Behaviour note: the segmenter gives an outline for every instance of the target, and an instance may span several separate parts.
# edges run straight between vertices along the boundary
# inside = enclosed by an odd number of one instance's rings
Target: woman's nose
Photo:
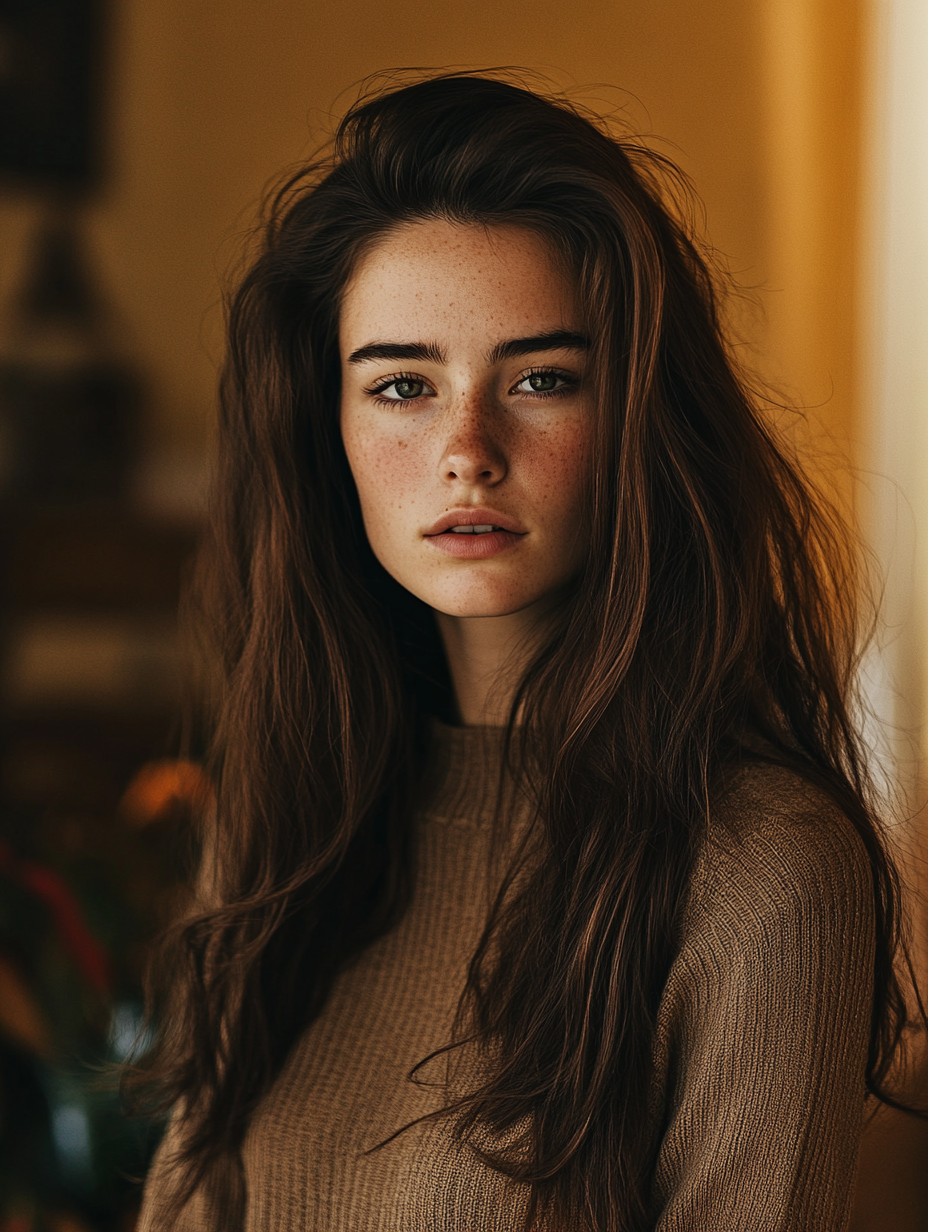
[[[496,484],[505,477],[507,466],[504,451],[491,430],[488,408],[474,403],[458,407],[452,417],[440,464],[440,475],[446,481],[467,484]]]

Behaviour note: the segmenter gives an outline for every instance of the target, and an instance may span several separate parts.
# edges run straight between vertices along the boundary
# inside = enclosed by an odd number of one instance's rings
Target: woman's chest
[[[430,827],[420,844],[416,891],[409,911],[396,929],[376,943],[339,977],[323,1012],[298,1041],[278,1079],[253,1118],[242,1152],[248,1198],[247,1232],[263,1232],[286,1227],[289,1232],[479,1232],[518,1226],[525,1193],[479,1162],[467,1146],[456,1140],[448,1116],[418,1121],[443,1107],[462,1080],[461,1067],[472,1063],[460,1050],[433,1058],[410,1077],[413,1067],[449,1041],[469,962],[483,929],[488,901],[487,836],[479,831],[445,824]]]

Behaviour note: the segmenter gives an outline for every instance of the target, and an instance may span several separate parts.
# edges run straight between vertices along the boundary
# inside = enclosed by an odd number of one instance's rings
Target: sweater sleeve
[[[727,798],[696,871],[682,946],[664,992],[658,1028],[657,1067],[665,1094],[654,1190],[656,1232],[841,1232],[849,1226],[865,1093],[865,1071],[872,1000],[874,913],[869,863],[857,834],[829,800],[784,771],[766,768],[749,772]]]

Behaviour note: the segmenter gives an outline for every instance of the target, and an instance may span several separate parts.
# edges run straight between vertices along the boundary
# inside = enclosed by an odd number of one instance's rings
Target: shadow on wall
[[[851,1232],[922,1232],[925,1226],[925,1213],[928,1209],[928,1123],[915,1121],[910,1116],[883,1107],[865,1131],[861,1153],[856,1199]],[[923,1107],[928,1106],[928,1063],[922,1062],[919,1080],[913,1087],[913,1101]]]

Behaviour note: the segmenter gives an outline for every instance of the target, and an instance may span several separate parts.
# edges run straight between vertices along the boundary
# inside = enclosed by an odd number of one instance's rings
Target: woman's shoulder
[[[752,923],[764,929],[773,919],[781,923],[790,917],[795,925],[818,919],[840,929],[868,917],[872,909],[872,875],[870,859],[859,831],[829,793],[791,769],[761,761],[747,761],[732,773],[711,810],[707,834],[696,861],[688,914],[691,924],[708,914],[744,927]]]
[[[827,792],[788,769],[758,762],[739,767],[711,810],[708,834],[698,854],[680,922],[677,947],[662,997],[657,1052],[667,1065],[671,1048],[702,1046],[720,1033],[728,1038],[735,1053],[760,1039],[765,1055],[776,1050],[773,1042],[788,1021],[793,1035],[812,1029],[812,1006],[840,1006],[855,1030],[869,1020],[875,937],[875,902],[871,864],[864,844],[852,822]]]
[[[783,767],[747,761],[731,777],[711,809],[707,836],[698,854],[676,954],[663,990],[655,1034],[652,1108],[662,1134],[654,1183],[660,1228],[844,1227],[857,1150],[873,994],[874,904],[869,858],[853,823],[825,791]]]

